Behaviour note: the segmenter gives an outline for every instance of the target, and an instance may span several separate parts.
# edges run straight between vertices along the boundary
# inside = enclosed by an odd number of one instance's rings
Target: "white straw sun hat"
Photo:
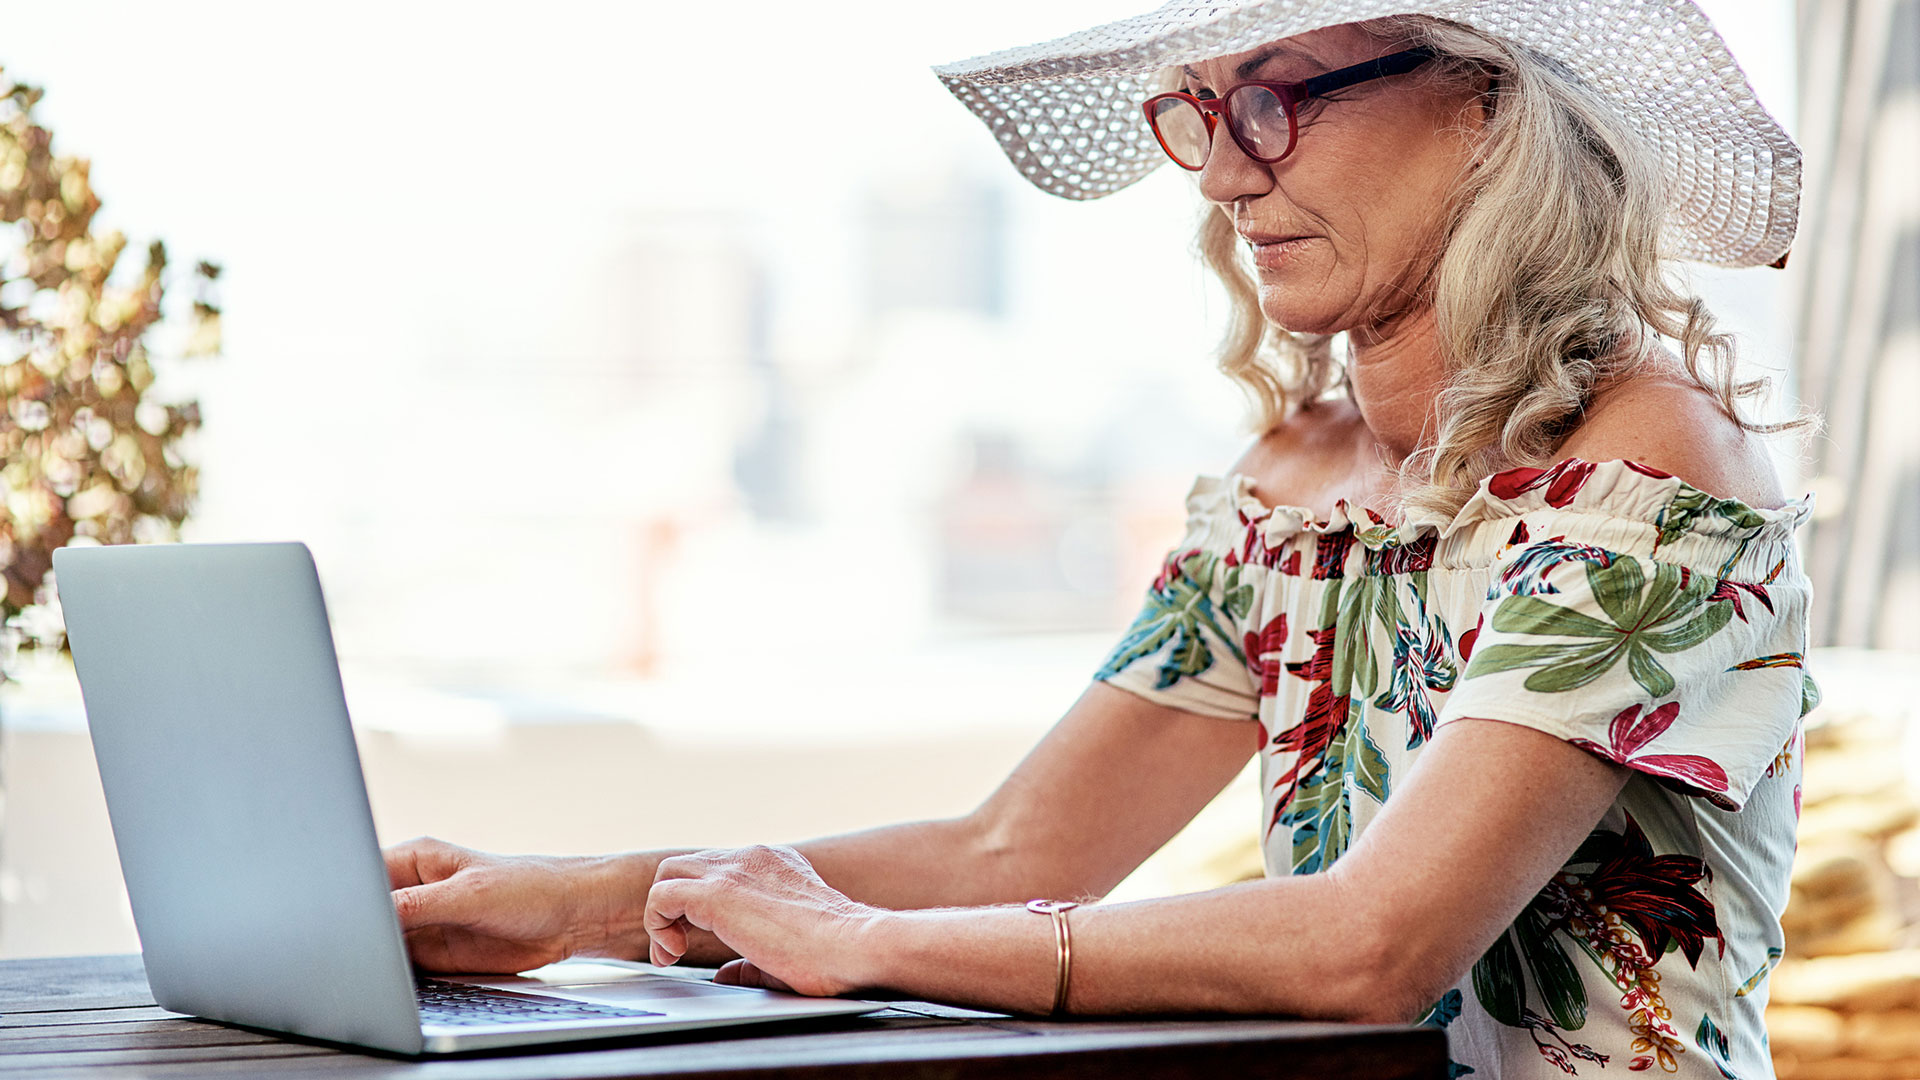
[[[1034,45],[1005,50],[934,68],[942,83],[984,121],[1021,175],[1045,191],[1071,199],[1095,199],[1134,184],[1166,159],[1139,109],[1157,70],[1248,50],[1261,43],[1333,25],[1403,14],[1426,15],[1465,24],[1556,59],[1617,106],[1622,117],[1659,152],[1670,185],[1669,252],[1673,257],[1729,266],[1767,265],[1783,258],[1795,234],[1801,163],[1799,149],[1759,101],[1719,35],[1693,0],[1440,0],[1423,4],[1377,0],[1173,0],[1157,10]]]

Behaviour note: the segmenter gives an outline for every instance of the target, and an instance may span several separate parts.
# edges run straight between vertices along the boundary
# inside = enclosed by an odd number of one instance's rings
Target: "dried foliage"
[[[52,134],[32,117],[43,91],[1,79],[9,88],[0,100],[0,381],[5,403],[0,428],[6,463],[0,473],[0,572],[5,576],[0,611],[9,645],[56,644],[62,637],[57,619],[47,616],[45,583],[54,549],[71,542],[121,543],[175,539],[194,502],[198,471],[181,456],[181,440],[201,423],[197,401],[163,402],[151,390],[156,377],[146,335],[161,320],[168,257],[161,241],[150,243],[144,270],[115,272],[127,240],[118,230],[96,236],[91,226],[101,202],[90,186],[88,160],[53,154]],[[196,299],[182,354],[206,356],[219,351],[220,323],[213,290],[220,268],[202,261],[191,274]]]

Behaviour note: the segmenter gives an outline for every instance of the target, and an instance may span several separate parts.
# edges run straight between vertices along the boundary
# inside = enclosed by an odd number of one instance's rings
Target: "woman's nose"
[[[1261,195],[1272,189],[1274,181],[1270,167],[1248,157],[1232,137],[1225,122],[1215,125],[1206,161],[1197,175],[1201,194],[1209,200],[1226,206],[1244,197]]]

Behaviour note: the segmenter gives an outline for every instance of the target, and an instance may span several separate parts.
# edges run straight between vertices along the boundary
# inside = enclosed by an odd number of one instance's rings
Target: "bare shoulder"
[[[1254,495],[1269,505],[1285,504],[1312,508],[1324,514],[1335,499],[1364,494],[1366,456],[1358,449],[1365,443],[1366,427],[1357,407],[1347,398],[1329,398],[1291,411],[1286,418],[1254,441],[1230,469],[1254,479]]]
[[[1762,437],[1746,431],[1722,410],[1714,396],[1677,373],[1658,372],[1630,377],[1603,392],[1589,408],[1581,424],[1561,446],[1557,457],[1576,457],[1587,461],[1630,460],[1670,473],[1694,487],[1718,497],[1736,499],[1756,508],[1777,508],[1786,501]]]
[[[1358,410],[1348,399],[1331,399],[1293,408],[1283,420],[1257,438],[1234,465],[1234,471],[1256,476],[1278,464],[1300,464],[1309,459],[1336,454],[1351,443],[1353,425],[1360,420]]]

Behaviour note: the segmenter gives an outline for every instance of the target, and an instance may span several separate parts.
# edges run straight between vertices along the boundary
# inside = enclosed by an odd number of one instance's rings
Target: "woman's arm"
[[[1092,898],[1103,895],[1183,826],[1234,776],[1259,745],[1258,725],[1195,716],[1095,682],[981,807],[961,818],[896,825],[806,842],[797,849],[832,890],[867,906],[891,909],[992,905],[1046,895]],[[662,861],[691,853],[691,848],[578,858],[492,856],[423,837],[386,850],[397,909],[415,961],[435,970],[517,971],[572,955],[642,958],[648,953],[642,920],[648,892]],[[738,953],[696,928],[683,944],[689,962],[718,964]]]
[[[1162,706],[1096,681],[978,810],[961,819],[887,827],[795,845],[825,881],[845,894],[877,907],[904,909],[1008,903],[1045,895],[1097,898],[1103,896],[1185,825],[1230,781],[1260,745],[1259,725],[1199,716]]]
[[[1187,896],[1074,910],[1071,1010],[1078,1013],[1201,1011],[1276,1013],[1347,1020],[1412,1020],[1460,979],[1586,837],[1624,785],[1628,772],[1552,736],[1501,722],[1462,719],[1442,726],[1395,796],[1349,852],[1324,873],[1252,882]],[[1016,908],[891,913],[849,903],[806,881],[805,865],[773,848],[669,860],[648,902],[657,962],[672,961],[682,920],[713,929],[747,958],[722,972],[725,979],[827,994],[879,986],[919,997],[1036,1013],[1052,1008],[1057,958],[1051,920]]]

